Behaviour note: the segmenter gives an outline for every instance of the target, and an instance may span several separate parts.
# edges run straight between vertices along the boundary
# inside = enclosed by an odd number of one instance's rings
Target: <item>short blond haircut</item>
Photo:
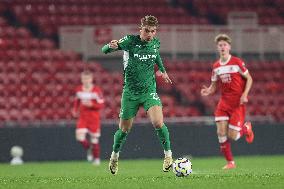
[[[225,41],[231,45],[232,41],[230,37],[226,34],[220,34],[216,36],[214,41],[215,41],[216,44],[221,41]]]
[[[85,71],[81,72],[81,76],[91,76],[92,78],[93,75],[91,71],[89,70],[83,70]]]
[[[158,20],[155,16],[149,15],[144,16],[146,17],[141,18],[141,28],[147,26],[153,26],[158,27]]]

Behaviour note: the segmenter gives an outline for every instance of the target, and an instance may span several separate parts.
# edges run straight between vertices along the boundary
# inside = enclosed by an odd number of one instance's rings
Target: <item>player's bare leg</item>
[[[252,128],[252,126],[250,122],[245,122],[243,126],[238,128],[237,126],[238,129],[236,131],[236,127],[234,130],[233,128],[235,127],[231,127],[229,124],[228,137],[231,139],[236,141],[244,135],[246,140],[249,144],[253,142],[254,138],[254,134]]]
[[[231,169],[236,168],[236,165],[233,159],[233,157],[231,149],[231,144],[229,139],[227,135],[228,135],[228,121],[224,120],[225,121],[218,121],[216,122],[217,126],[217,133],[220,146],[220,150],[221,152],[224,156],[227,161],[227,164],[222,168],[225,169]]]
[[[236,141],[245,134],[246,140],[248,143],[252,143],[254,139],[254,134],[252,130],[252,127],[250,122],[246,122],[243,126],[243,128],[237,129],[232,129],[229,125],[228,134],[227,133],[228,137],[229,138]],[[228,162],[227,165],[224,166],[223,169],[231,169],[236,168],[236,166],[234,162]]]
[[[118,163],[119,153],[122,148],[123,144],[125,143],[128,132],[130,131],[133,123],[133,118],[126,120],[120,119],[119,128],[116,132],[114,136],[113,152],[112,153],[110,158],[109,167],[110,172],[114,175],[117,174],[118,170]]]
[[[166,126],[163,122],[162,106],[152,106],[147,112],[151,121],[151,122],[155,128],[158,136],[163,147],[165,156],[164,158],[163,165],[163,171],[166,172],[170,171],[173,162],[171,149],[170,146],[169,132]]]
[[[91,162],[93,159],[92,151],[92,147],[89,141],[86,136],[87,136],[88,130],[84,128],[78,128],[80,129],[76,129],[76,139],[82,146],[87,152],[87,161]]]

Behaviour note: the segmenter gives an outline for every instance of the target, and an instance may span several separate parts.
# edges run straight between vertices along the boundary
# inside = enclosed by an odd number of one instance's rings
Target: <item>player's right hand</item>
[[[160,72],[162,73],[160,73],[165,82],[168,83],[172,84],[172,82],[167,73],[166,72],[164,73]]]
[[[117,49],[118,47],[118,40],[113,40],[109,43],[109,47],[112,49]]]
[[[203,84],[201,91],[201,96],[207,96],[211,94],[210,88],[204,85]]]
[[[246,94],[242,94],[242,95],[240,99],[240,103],[241,105],[247,103],[248,101],[247,95]]]
[[[71,111],[72,116],[76,118],[78,117],[78,112],[73,109]]]

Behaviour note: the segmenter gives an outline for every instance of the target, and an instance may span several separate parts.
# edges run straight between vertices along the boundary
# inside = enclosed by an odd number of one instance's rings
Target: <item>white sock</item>
[[[166,151],[164,151],[165,157],[172,157],[172,151],[170,150]]]
[[[118,159],[119,157],[119,152],[115,153],[114,150],[111,155],[111,159]]]

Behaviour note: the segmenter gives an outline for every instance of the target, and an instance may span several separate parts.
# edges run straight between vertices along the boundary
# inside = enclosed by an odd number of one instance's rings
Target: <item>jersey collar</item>
[[[230,61],[231,57],[231,55],[229,55],[228,59],[224,62],[221,61],[221,58],[219,61],[220,65],[225,65]]]
[[[144,41],[142,41],[141,37],[140,39],[140,35],[138,35],[139,40],[142,45],[146,45],[147,46],[151,44],[154,39],[154,37],[150,42]]]

